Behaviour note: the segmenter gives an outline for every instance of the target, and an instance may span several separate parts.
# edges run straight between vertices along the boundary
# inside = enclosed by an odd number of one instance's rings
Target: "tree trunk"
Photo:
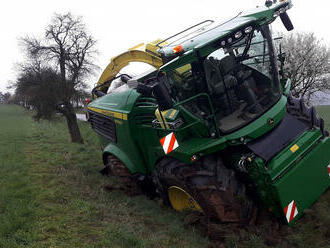
[[[79,143],[83,144],[84,142],[82,137],[80,131],[77,120],[76,115],[76,114],[72,105],[71,104],[67,104],[69,105],[65,107],[67,109],[63,113],[66,118],[67,124],[71,138],[71,141],[75,143]]]

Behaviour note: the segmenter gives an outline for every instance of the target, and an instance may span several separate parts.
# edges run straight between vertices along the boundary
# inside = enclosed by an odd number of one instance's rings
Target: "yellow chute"
[[[155,45],[163,40],[158,39],[145,45],[146,44],[142,43],[129,49],[129,50],[117,56],[112,58],[109,64],[103,72],[97,84],[100,85],[106,82],[109,82],[109,84],[105,84],[98,89],[104,92],[107,90],[111,83],[110,83],[116,76],[122,68],[126,66],[131,62],[141,62],[146,63],[157,68],[162,67],[163,63],[159,53],[156,51],[160,48]],[[166,45],[165,41],[162,46]]]

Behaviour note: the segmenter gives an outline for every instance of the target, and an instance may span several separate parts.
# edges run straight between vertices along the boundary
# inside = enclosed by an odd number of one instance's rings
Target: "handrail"
[[[216,132],[218,137],[220,137],[220,134],[216,119],[214,110],[212,102],[209,95],[206,93],[200,93],[196,95],[182,101],[175,104],[174,105],[173,107],[176,107],[186,103],[195,99],[202,96],[206,97],[209,103],[209,104],[211,111],[211,115],[210,115],[206,118],[212,117],[213,123],[215,127]]]
[[[205,23],[211,22],[210,23],[209,25],[215,21],[211,20],[206,20],[202,22],[201,22],[190,27],[186,29],[171,36],[163,40],[156,44],[157,47],[161,48],[160,44],[161,44],[185,32],[189,31],[189,30],[201,25]],[[173,40],[172,44],[174,42]]]

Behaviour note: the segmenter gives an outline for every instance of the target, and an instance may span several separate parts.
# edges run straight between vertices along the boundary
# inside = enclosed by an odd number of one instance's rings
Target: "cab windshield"
[[[218,126],[223,133],[231,132],[249,123],[261,115],[278,101],[281,94],[279,87],[278,73],[275,58],[273,45],[268,26],[262,31],[254,31],[235,43],[229,46],[222,47],[214,51],[205,58],[202,65],[193,63],[185,65],[167,74],[177,101],[181,101],[202,92],[207,93],[210,97],[215,113]],[[205,113],[206,109],[200,101],[197,105],[193,104],[186,104],[184,107],[201,118],[201,113]],[[200,77],[201,73],[204,77]]]

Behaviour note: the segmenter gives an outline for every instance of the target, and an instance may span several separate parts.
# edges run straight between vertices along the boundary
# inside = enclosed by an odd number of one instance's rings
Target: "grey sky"
[[[264,4],[264,0],[231,0],[227,1],[213,0],[181,0],[153,1],[141,0],[137,1],[119,0],[113,1],[109,0],[105,1],[66,0],[48,1],[35,0],[25,1],[4,1],[1,6],[0,25],[1,34],[0,45],[1,58],[0,63],[0,91],[4,91],[9,80],[15,81],[14,64],[25,59],[18,45],[18,38],[27,35],[41,36],[45,27],[50,21],[53,12],[62,13],[70,11],[75,15],[82,15],[89,30],[98,41],[98,49],[100,53],[96,62],[103,70],[109,62],[110,58],[137,44],[154,40],[158,38],[164,38],[198,22],[207,19],[224,19],[232,17],[240,11]],[[288,12],[295,26],[295,31],[313,31],[328,44],[330,44],[329,12],[330,4],[328,0],[313,1],[309,0],[293,0],[294,7]],[[275,24],[275,30],[286,32],[278,20]],[[98,71],[96,78],[91,80],[90,84],[94,85],[102,71]]]

